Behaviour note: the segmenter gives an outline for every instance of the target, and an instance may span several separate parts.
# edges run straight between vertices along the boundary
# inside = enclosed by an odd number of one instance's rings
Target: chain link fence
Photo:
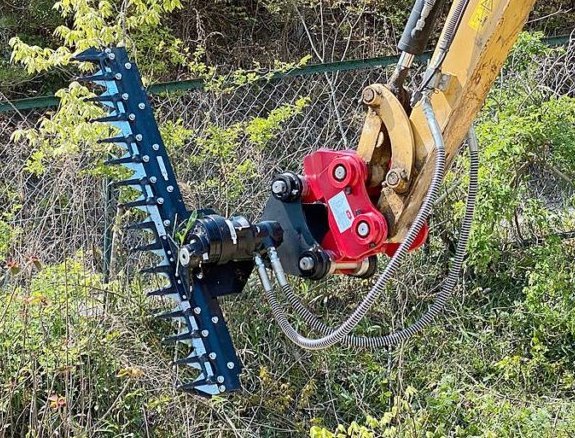
[[[364,111],[359,99],[364,86],[374,82],[385,82],[390,71],[388,67],[289,76],[266,82],[260,82],[239,88],[231,93],[206,92],[199,89],[164,93],[151,97],[159,124],[180,119],[183,127],[195,134],[180,148],[174,149],[168,144],[175,168],[191,207],[212,207],[226,214],[241,213],[255,216],[262,207],[272,175],[279,171],[300,169],[303,156],[320,147],[355,148],[363,121]],[[115,203],[106,187],[107,181],[90,176],[88,154],[82,153],[54,163],[47,162],[44,173],[38,177],[26,168],[34,152],[26,142],[12,142],[10,136],[17,129],[34,127],[56,110],[49,108],[36,110],[14,110],[0,114],[0,155],[3,165],[0,175],[0,197],[8,214],[7,224],[18,232],[9,258],[20,264],[35,256],[47,262],[57,262],[76,253],[80,249],[92,254],[95,266],[101,263],[101,246],[115,212]],[[255,148],[246,136],[238,136],[234,153],[227,158],[203,153],[194,136],[207,137],[209,129],[222,129],[260,117],[266,118],[275,108],[294,104],[304,96],[310,100],[301,113],[281,123],[281,128],[263,150]],[[229,195],[230,187],[206,187],[205,181],[213,178],[213,172],[225,167],[225,163],[211,161],[217,158],[239,166],[246,160],[252,161],[257,174],[237,175],[246,179],[239,182],[240,190],[232,200]],[[199,163],[194,157],[203,157]]]
[[[268,185],[274,173],[286,170],[298,171],[306,154],[321,147],[340,149],[356,147],[365,112],[360,100],[361,90],[370,83],[385,82],[391,72],[390,59],[383,59],[379,67],[361,62],[355,67],[342,63],[345,69],[313,73],[290,74],[278,79],[253,83],[224,94],[195,89],[155,94],[152,99],[159,123],[180,120],[181,126],[192,133],[182,146],[177,149],[168,144],[173,163],[190,207],[211,207],[226,215],[240,213],[255,217],[261,209],[266,198]],[[106,187],[107,181],[91,176],[87,170],[90,165],[87,152],[71,156],[52,164],[48,161],[44,175],[37,177],[26,168],[34,152],[26,142],[12,142],[9,137],[16,129],[34,127],[55,108],[7,111],[0,114],[0,159],[3,164],[0,174],[0,199],[6,212],[4,221],[18,233],[11,246],[10,259],[20,264],[34,257],[50,262],[60,261],[82,249],[91,256],[94,265],[102,270],[102,244],[107,239],[108,246],[115,213],[115,198]],[[271,140],[263,148],[254,146],[245,134],[237,135],[233,151],[226,157],[206,152],[195,138],[214,138],[214,130],[225,130],[258,117],[266,117],[276,108],[293,104],[302,97],[310,99],[302,112],[283,122]],[[556,54],[540,62],[541,85],[558,94],[573,94],[573,41],[562,54]],[[554,183],[542,172],[539,195],[555,196],[558,203],[562,202]],[[251,170],[243,172],[236,170],[249,160]],[[418,78],[420,71],[415,71],[413,77]]]
[[[224,94],[196,89],[169,91],[151,96],[160,126],[181,119],[181,127],[191,131],[182,145],[167,145],[189,208],[211,207],[226,215],[241,213],[255,219],[263,207],[272,175],[283,170],[300,171],[303,156],[321,147],[340,149],[357,147],[365,112],[360,100],[361,90],[370,83],[386,81],[393,68],[382,63],[342,64],[326,70],[290,74],[278,79],[253,83]],[[109,188],[109,181],[92,175],[93,155],[85,151],[53,161],[47,159],[44,172],[40,177],[29,171],[28,165],[35,152],[26,141],[10,141],[11,134],[18,129],[36,127],[54,112],[55,108],[30,108],[0,112],[0,200],[2,207],[0,221],[0,261],[6,270],[17,267],[31,274],[17,277],[17,282],[30,280],[36,259],[47,265],[62,262],[82,251],[86,272],[132,273],[138,262],[138,254],[129,255],[127,250],[138,237],[121,231],[121,225],[131,222],[130,213],[117,209],[118,194]],[[423,252],[408,269],[421,274],[411,282],[397,281],[398,294],[385,297],[381,307],[389,309],[374,316],[376,321],[391,321],[390,327],[403,326],[413,310],[406,296],[418,294],[423,304],[433,295],[432,283],[443,275],[444,257],[440,251]],[[199,139],[210,139],[212,146],[224,141],[233,126],[269,116],[275,109],[295,104],[301,98],[308,98],[308,102],[301,112],[285,120],[265,145],[257,145],[239,128],[225,157],[209,149]],[[536,74],[539,87],[552,95],[575,95],[575,44],[572,39],[561,53],[555,52],[541,59]],[[271,364],[285,362],[285,346],[268,326],[264,337],[260,327],[251,329],[257,336],[244,333],[237,335],[240,354],[247,370],[247,385],[257,389],[259,363],[257,354],[268,357]],[[141,339],[133,319],[122,315],[108,315],[107,325],[120,330],[127,341],[140,346],[141,356],[135,348],[127,347],[120,357],[121,362],[141,364],[157,387],[166,387],[166,372],[156,351],[142,345],[150,339]],[[559,213],[567,211],[573,188],[561,175],[533,166],[528,169],[532,182],[529,198],[543,200]],[[261,293],[250,298],[242,297],[244,308],[228,313],[229,325],[239,332],[246,325],[257,324],[244,316],[261,305]],[[201,409],[186,399],[177,415],[193,430],[204,431],[215,421],[209,408],[203,419],[207,426],[188,413]],[[256,430],[253,420],[261,408],[234,413],[233,421],[247,431]],[[445,184],[442,197],[447,205],[464,198],[462,186]],[[559,219],[549,226],[554,234],[573,235],[575,225]],[[525,234],[518,237],[510,226],[509,241],[541,238],[539,230],[523,228]],[[310,415],[322,416],[333,407],[331,401],[310,408]],[[449,220],[446,211],[434,218],[432,225],[440,230]],[[132,294],[132,275],[125,275],[127,293]],[[357,392],[354,403],[367,406],[362,393]],[[334,313],[345,308],[345,300],[336,301]],[[3,398],[10,399],[18,390],[10,387]],[[499,85],[504,86],[512,74],[501,76]],[[222,420],[213,436],[228,425]],[[8,278],[0,269],[0,285]],[[456,181],[465,170],[456,168]],[[413,78],[418,78],[422,68],[421,63]],[[378,394],[382,388],[375,388],[367,393]],[[261,400],[269,398],[269,393],[261,393]],[[296,426],[290,423],[285,426],[294,431]],[[356,299],[355,287],[349,301]],[[329,286],[340,280],[328,279]],[[0,406],[0,425],[4,414]],[[82,312],[92,301],[88,298]],[[227,133],[219,139],[218,132]],[[268,413],[264,410],[259,421]],[[81,418],[88,424],[93,420]],[[11,418],[9,411],[4,418]]]

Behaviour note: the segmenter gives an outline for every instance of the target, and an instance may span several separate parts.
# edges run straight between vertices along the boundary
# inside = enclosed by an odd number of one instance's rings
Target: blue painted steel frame
[[[159,264],[142,271],[163,276],[169,281],[169,287],[148,293],[152,296],[166,296],[174,299],[178,306],[159,317],[177,319],[183,323],[184,329],[174,336],[165,338],[165,342],[183,342],[190,346],[189,354],[175,363],[179,365],[188,365],[200,372],[195,380],[181,383],[180,388],[206,395],[213,395],[238,389],[241,367],[217,299],[211,295],[209,282],[195,279],[190,287],[188,273],[178,270],[177,246],[173,238],[175,231],[191,217],[184,204],[171,163],[162,139],[136,65],[130,61],[124,48],[113,48],[104,50],[90,49],[78,55],[76,61],[96,63],[101,70],[80,80],[94,83],[104,88],[104,93],[92,100],[101,103],[109,112],[108,116],[94,121],[112,124],[121,132],[119,136],[101,141],[116,144],[124,151],[124,155],[110,159],[109,164],[123,165],[134,173],[129,179],[115,183],[119,186],[129,186],[137,190],[141,195],[138,199],[125,203],[125,207],[137,208],[148,213],[148,219],[129,228],[150,231],[155,238],[152,242],[137,249],[152,252],[161,259]]]

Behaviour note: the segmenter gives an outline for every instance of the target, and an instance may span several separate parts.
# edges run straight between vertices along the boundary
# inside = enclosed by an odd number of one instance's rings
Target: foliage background
[[[0,30],[4,59],[0,69],[0,99],[47,94],[60,88],[60,110],[13,112],[0,115],[0,200],[3,206],[0,229],[0,436],[335,436],[574,436],[575,416],[573,396],[575,378],[574,235],[573,191],[575,127],[574,42],[556,50],[544,46],[538,34],[524,34],[476,123],[482,151],[481,194],[465,274],[445,318],[423,334],[393,350],[372,352],[338,348],[315,354],[294,348],[279,332],[255,280],[241,296],[227,299],[223,305],[244,367],[244,391],[232,397],[205,400],[178,393],[172,388],[178,377],[170,365],[174,352],[160,345],[160,338],[172,329],[148,316],[164,304],[143,298],[150,282],[135,273],[143,261],[126,250],[141,238],[121,230],[133,214],[116,209],[116,195],[105,188],[113,174],[100,163],[108,151],[96,143],[106,129],[85,123],[100,110],[80,101],[90,91],[69,80],[80,72],[68,62],[74,50],[99,43],[126,42],[149,83],[173,79],[204,78],[208,89],[155,96],[154,107],[190,207],[211,206],[227,215],[239,212],[255,217],[260,212],[271,175],[283,169],[298,171],[303,155],[319,147],[355,147],[364,114],[357,97],[369,82],[384,81],[390,71],[379,69],[290,77],[280,81],[255,81],[276,71],[286,71],[300,64],[392,54],[411,2],[269,0],[260,2],[149,0],[108,1],[70,0],[62,1],[32,0],[1,3]],[[378,334],[410,323],[426,308],[445,273],[452,255],[464,198],[467,163],[464,153],[447,178],[441,204],[434,210],[432,237],[425,249],[412,256],[380,304],[358,330]],[[353,307],[369,283],[332,278],[323,284],[298,284],[300,293],[326,321],[336,322]],[[535,9],[528,28],[552,35],[570,33],[575,25],[569,2],[547,1]],[[102,239],[109,228],[113,237],[112,266],[102,267]]]

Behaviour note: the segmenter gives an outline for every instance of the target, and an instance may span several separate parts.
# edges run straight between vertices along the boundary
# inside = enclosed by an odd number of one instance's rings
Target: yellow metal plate
[[[497,5],[498,0],[481,0],[473,12],[468,24],[473,30],[479,31],[486,24],[493,12]]]

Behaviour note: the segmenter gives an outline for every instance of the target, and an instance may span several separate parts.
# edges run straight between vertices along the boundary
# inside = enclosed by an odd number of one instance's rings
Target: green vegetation
[[[0,436],[160,436],[444,437],[566,437],[575,436],[575,245],[571,231],[575,229],[575,99],[570,62],[564,48],[550,49],[541,42],[542,33],[524,33],[490,95],[476,127],[481,147],[480,197],[462,282],[444,317],[424,333],[391,351],[360,351],[345,347],[310,353],[294,348],[282,335],[255,279],[241,296],[225,299],[223,306],[244,369],[242,393],[206,400],[177,392],[173,387],[179,376],[170,364],[176,352],[161,345],[160,339],[173,328],[148,316],[165,303],[144,298],[152,285],[135,273],[135,262],[118,249],[113,281],[105,284],[97,266],[102,256],[88,242],[72,243],[72,217],[79,214],[89,223],[91,208],[102,209],[96,188],[103,178],[118,176],[100,163],[111,150],[96,141],[111,134],[108,127],[87,123],[102,110],[82,100],[92,92],[76,82],[58,92],[62,102],[57,112],[49,112],[36,123],[22,123],[6,142],[24,171],[15,178],[0,176],[0,199],[6,207],[0,217],[0,421]],[[10,84],[25,70],[27,80],[49,77],[51,90],[61,87],[72,70],[70,55],[93,44],[125,43],[142,68],[148,82],[179,76],[206,79],[205,97],[214,101],[201,132],[190,128],[196,102],[190,96],[170,95],[157,100],[175,108],[170,112],[157,105],[162,133],[177,170],[190,185],[189,205],[202,201],[226,214],[253,207],[261,198],[262,175],[278,165],[298,163],[306,150],[273,142],[284,131],[310,118],[316,101],[303,86],[296,99],[283,101],[276,96],[261,114],[223,121],[214,115],[221,101],[258,88],[258,82],[309,60],[303,50],[280,58],[277,39],[252,51],[257,62],[272,54],[286,62],[253,63],[240,46],[228,65],[212,67],[234,49],[229,41],[252,30],[253,42],[268,36],[284,19],[288,35],[302,16],[313,40],[322,31],[320,21],[305,21],[323,6],[317,1],[265,1],[257,6],[227,1],[195,2],[199,32],[214,29],[224,10],[229,32],[190,43],[189,23],[177,18],[190,13],[190,2],[175,0],[130,0],[123,2],[78,0],[52,1],[29,0],[24,10],[34,12],[12,41],[12,64],[0,64],[0,85]],[[463,209],[468,161],[464,152],[446,179],[446,198],[433,214],[431,239],[426,248],[412,255],[388,293],[358,329],[361,333],[379,334],[412,322],[426,309],[450,262]],[[324,320],[333,324],[349,312],[371,281],[331,279],[321,284],[300,283],[297,290]],[[397,28],[405,18],[404,2],[334,2],[328,22],[340,21],[345,35],[370,34],[373,23],[345,27],[357,17],[386,20]],[[63,174],[90,187],[85,198],[74,204],[74,192],[57,177]],[[30,222],[39,235],[61,227],[62,234],[44,239],[42,247],[28,247]],[[29,214],[27,200],[43,190],[49,195],[34,201],[47,216]],[[17,3],[10,2],[1,29],[14,29]],[[113,229],[118,240],[130,213],[119,212]],[[54,256],[54,240],[66,249]],[[52,250],[45,259],[44,244]],[[19,94],[20,84],[9,91]]]

